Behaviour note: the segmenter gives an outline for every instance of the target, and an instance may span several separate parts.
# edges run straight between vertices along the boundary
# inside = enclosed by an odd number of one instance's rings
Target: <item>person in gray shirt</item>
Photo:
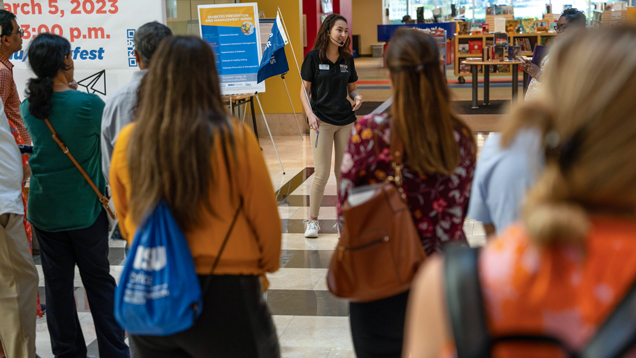
[[[112,154],[118,134],[127,125],[134,121],[134,110],[137,104],[137,92],[142,80],[146,73],[155,52],[162,40],[173,35],[172,31],[166,26],[155,21],[143,25],[135,32],[134,39],[135,48],[134,53],[140,70],[134,73],[132,80],[113,95],[109,97],[105,105],[102,118],[101,131],[102,172],[108,182]]]
[[[510,143],[502,143],[501,133],[490,134],[482,148],[477,162],[469,205],[468,216],[473,219],[482,222],[487,236],[498,235],[511,224],[520,219],[521,210],[527,191],[534,183],[543,170],[545,165],[542,153],[542,138],[539,131],[531,129],[521,129]]]

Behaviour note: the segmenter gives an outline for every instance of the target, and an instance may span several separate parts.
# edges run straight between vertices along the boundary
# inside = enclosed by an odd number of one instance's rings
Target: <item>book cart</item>
[[[494,35],[491,33],[488,34],[468,35],[455,35],[455,56],[454,73],[458,78],[459,83],[464,84],[465,80],[464,76],[471,76],[471,66],[464,63],[468,60],[482,60],[482,49],[486,47],[494,45]],[[523,34],[515,33],[508,33],[508,43],[514,46],[520,46],[522,50],[521,56],[532,56],[535,45],[550,45],[554,39],[556,33],[544,32],[538,33],[527,33]],[[489,66],[490,76],[510,76],[512,73],[512,68],[508,65]],[[468,51],[475,50],[475,45],[478,45],[479,52],[474,54],[468,53],[461,53],[462,49],[468,47]],[[479,70],[480,75],[483,75],[484,65]]]
[[[446,78],[446,74],[447,52],[448,37],[446,31],[437,31],[431,35],[437,42],[440,53],[440,66],[443,73]]]

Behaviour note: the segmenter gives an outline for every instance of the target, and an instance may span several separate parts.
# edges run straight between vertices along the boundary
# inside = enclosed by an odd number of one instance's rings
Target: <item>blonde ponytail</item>
[[[581,243],[587,234],[589,229],[589,218],[584,208],[578,203],[570,198],[572,194],[569,189],[568,183],[565,179],[558,165],[552,163],[546,169],[539,181],[528,194],[524,210],[523,217],[528,233],[538,244],[545,245],[560,243]]]
[[[542,245],[565,243],[583,243],[591,226],[590,213],[636,218],[636,167],[633,163],[633,155],[636,151],[636,105],[636,87],[636,26],[626,26],[584,31],[573,31],[564,37],[551,49],[550,62],[544,73],[542,92],[534,100],[520,104],[513,110],[502,136],[502,145],[507,146],[522,128],[536,128],[542,133],[546,157],[546,169],[527,196],[522,218],[528,232],[535,242]]]

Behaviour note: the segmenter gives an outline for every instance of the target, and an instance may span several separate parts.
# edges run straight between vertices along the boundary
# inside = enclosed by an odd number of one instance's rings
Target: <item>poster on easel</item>
[[[265,83],[257,84],[257,76],[262,54],[257,3],[243,3],[239,4],[198,5],[200,25],[200,32],[203,39],[210,44],[215,54],[217,69],[220,77],[222,95],[245,94],[259,92],[265,92]]]

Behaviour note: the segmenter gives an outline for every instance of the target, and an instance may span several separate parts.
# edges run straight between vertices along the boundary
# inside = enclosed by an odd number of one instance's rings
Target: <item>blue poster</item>
[[[259,29],[257,4],[247,4],[198,5],[200,24],[201,37],[210,44],[215,54],[217,68],[221,84],[221,88],[224,95],[237,94],[246,94],[265,91],[264,83],[258,84],[257,78],[261,60],[260,33]]]

